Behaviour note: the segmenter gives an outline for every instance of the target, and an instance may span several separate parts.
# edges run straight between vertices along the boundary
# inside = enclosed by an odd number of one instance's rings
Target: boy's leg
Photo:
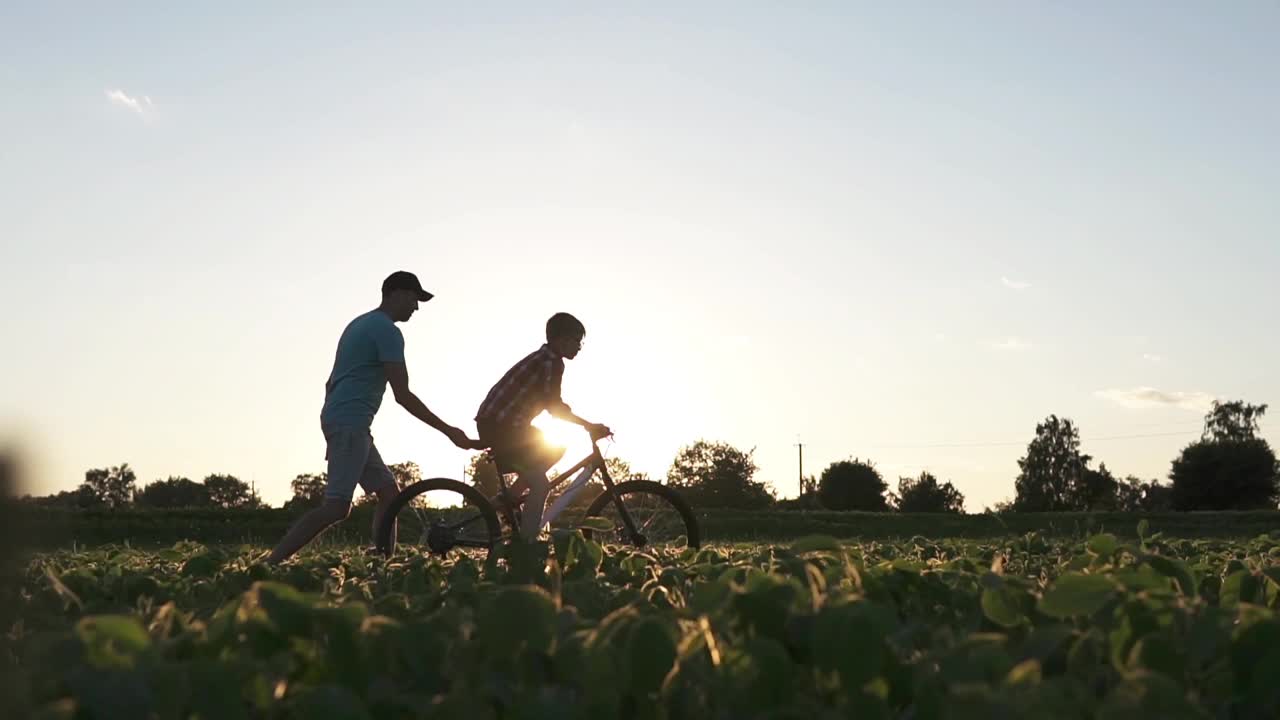
[[[547,473],[564,456],[565,448],[550,445],[540,429],[530,426],[523,431],[521,441],[523,446],[520,451],[518,480],[515,484],[517,498],[523,486],[529,487],[529,491],[523,506],[521,521],[521,536],[528,541],[535,541],[541,532],[546,503],[551,485]]]
[[[345,519],[350,514],[351,500],[355,486],[362,473],[372,443],[367,431],[344,429],[337,429],[326,433],[328,469],[325,497],[320,506],[308,512],[295,523],[269,555],[268,562],[275,564],[285,561],[330,526]]]
[[[523,506],[520,531],[523,539],[531,542],[537,539],[541,531],[543,515],[547,498],[549,493],[549,483],[545,472],[526,471],[520,474],[519,479],[529,487],[529,492]]]

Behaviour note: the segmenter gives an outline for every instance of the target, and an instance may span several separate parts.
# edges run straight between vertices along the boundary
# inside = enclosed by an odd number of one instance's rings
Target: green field
[[[551,545],[506,547],[483,562],[402,556],[387,560],[330,544],[275,572],[255,561],[263,547],[185,543],[142,551],[119,545],[43,553],[24,559],[4,585],[2,603],[19,619],[2,640],[6,710],[16,716],[72,718],[914,718],[1276,718],[1280,708],[1280,537],[1182,540],[1128,523],[1124,537],[1104,532],[1080,540],[1034,532],[1000,538],[843,542],[817,535],[779,544],[740,542],[687,550],[641,552],[591,543],[572,531],[559,531]]]
[[[903,540],[915,537],[991,539],[1034,532],[1060,537],[1086,537],[1103,531],[1131,539],[1140,520],[1146,520],[1154,531],[1182,538],[1231,538],[1252,537],[1280,529],[1280,511],[1129,513],[1026,513],[957,515],[778,510],[747,511],[722,509],[696,509],[703,536],[711,540],[785,542],[810,534],[824,534],[843,539],[870,540]],[[86,510],[23,506],[13,510],[0,530],[29,546],[50,549],[128,542],[136,546],[168,545],[187,538],[209,543],[272,544],[281,538],[297,515],[282,509],[232,510],[210,509],[186,510],[106,509]],[[343,543],[369,543],[372,507],[363,506],[355,508],[350,519],[325,533],[328,540]],[[565,519],[570,525],[575,520],[570,512]]]

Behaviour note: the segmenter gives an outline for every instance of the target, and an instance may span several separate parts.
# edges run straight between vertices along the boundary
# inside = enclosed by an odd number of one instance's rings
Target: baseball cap
[[[425,302],[433,298],[433,294],[423,289],[415,274],[405,271],[395,271],[382,282],[382,293],[397,290],[411,290],[415,292],[419,301]]]

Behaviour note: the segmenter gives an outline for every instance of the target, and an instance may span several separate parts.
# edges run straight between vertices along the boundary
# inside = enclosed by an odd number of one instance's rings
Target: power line
[[[972,448],[1014,446],[1025,446],[1029,441],[1024,439],[1017,441],[972,442],[960,442],[917,444],[866,444],[861,447],[883,449],[914,449],[937,448]],[[1194,430],[1187,430],[1170,432],[1088,437],[1082,437],[1080,442],[1089,442],[1183,436],[1201,432],[1201,427]]]

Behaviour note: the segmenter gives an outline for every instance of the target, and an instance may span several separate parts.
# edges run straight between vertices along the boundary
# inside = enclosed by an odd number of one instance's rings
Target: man
[[[268,557],[269,563],[280,563],[298,551],[326,528],[348,517],[356,483],[377,497],[374,520],[375,528],[400,489],[381,457],[370,433],[372,421],[381,404],[386,385],[390,383],[396,402],[423,422],[444,434],[459,448],[478,449],[481,445],[433,414],[409,388],[402,333],[394,323],[408,321],[420,305],[433,297],[412,273],[397,270],[383,281],[381,304],[374,310],[360,315],[348,324],[339,340],[321,414],[321,425],[327,444],[328,479],[323,503],[299,519]]]

